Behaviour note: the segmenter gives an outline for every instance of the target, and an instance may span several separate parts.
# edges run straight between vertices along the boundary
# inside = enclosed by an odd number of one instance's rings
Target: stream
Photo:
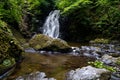
[[[38,50],[36,50],[31,47],[27,48],[25,48],[24,58],[21,64],[18,66],[17,67],[14,72],[9,78],[8,76],[8,80],[14,80],[12,79],[21,80],[55,80],[52,78],[55,78],[57,80],[65,80],[66,78],[66,73],[71,70],[75,70],[75,69],[84,67],[90,65],[87,63],[93,61],[97,60],[101,61],[106,65],[113,66],[117,68],[117,71],[120,71],[120,67],[115,64],[115,60],[119,57],[120,57],[120,45],[119,43],[101,44],[93,44],[93,43],[85,45],[78,43],[68,43],[71,47],[71,52],[65,53],[58,52],[54,51]],[[60,33],[59,32],[59,25],[60,27],[59,21],[60,11],[58,10],[54,10],[53,12],[52,10],[46,19],[46,20],[43,26],[43,34],[48,36],[51,38],[56,39],[58,38]],[[47,76],[48,77],[53,77],[49,79],[47,78],[43,78]],[[42,76],[43,79],[39,79],[42,78],[39,76]],[[113,77],[110,79],[113,80],[114,80]],[[51,43],[50,41],[47,42]],[[118,78],[114,79],[117,80],[117,79]],[[35,37],[34,35],[33,37]],[[119,74],[118,72],[117,74]]]
[[[66,76],[65,76],[68,71],[83,67],[89,65],[88,62],[92,61],[99,60],[103,61],[104,63],[110,65],[112,64],[111,59],[104,60],[104,59],[102,60],[102,56],[105,54],[107,54],[111,56],[119,57],[120,55],[120,45],[106,44],[105,45],[101,44],[91,44],[88,46],[81,46],[81,45],[78,47],[72,47],[73,51],[69,53],[63,53],[57,52],[57,53],[45,51],[36,51],[32,48],[26,49],[26,53],[24,54],[24,58],[22,63],[17,67],[15,71],[8,79],[8,80],[12,80],[18,77],[19,76],[25,75],[30,73],[39,71],[41,72],[45,72],[47,76],[48,77],[52,77],[58,80],[65,80]],[[76,42],[74,45],[78,46],[80,44],[76,45]],[[115,66],[114,64],[113,66]]]

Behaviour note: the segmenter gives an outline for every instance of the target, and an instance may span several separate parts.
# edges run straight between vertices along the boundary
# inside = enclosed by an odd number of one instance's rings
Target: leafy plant
[[[7,67],[7,66],[11,66],[11,65],[15,64],[15,59],[13,58],[9,59],[5,59],[3,62],[3,65]]]
[[[97,68],[104,68],[110,71],[115,72],[116,71],[115,67],[113,67],[105,65],[104,64],[103,62],[97,60],[94,62],[89,62],[87,63]]]

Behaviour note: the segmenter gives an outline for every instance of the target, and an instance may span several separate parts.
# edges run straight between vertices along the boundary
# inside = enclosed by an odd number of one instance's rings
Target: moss
[[[118,58],[117,59],[116,64],[120,66],[120,57]]]
[[[89,64],[97,68],[104,68],[112,72],[115,72],[116,70],[116,68],[111,66],[104,65],[104,63],[100,61],[97,60],[93,62],[88,62]]]
[[[15,65],[15,63],[16,63],[14,58],[8,58],[4,60],[3,61],[0,65],[0,73],[3,73],[6,69],[11,67]]]
[[[34,36],[29,42],[30,46],[37,50],[43,49],[50,50],[57,51],[61,49],[70,49],[70,46],[67,44],[68,43],[60,39],[54,39],[45,35],[41,34],[38,34]]]
[[[13,35],[11,31],[8,27],[9,27],[5,22],[1,21],[0,22],[0,74],[2,70],[3,72],[4,70],[5,69],[11,67],[14,63],[15,65],[15,60],[16,62],[20,60],[22,54],[20,53],[22,53],[22,49],[21,49],[20,45],[17,44],[17,41]]]
[[[108,39],[101,38],[97,38],[94,40],[90,41],[90,43],[95,43],[106,44],[110,43],[110,40]]]
[[[49,45],[52,40],[52,38],[46,36],[41,34],[37,34],[39,35],[35,35],[29,42],[30,46],[37,50],[40,49],[44,48],[48,45]]]

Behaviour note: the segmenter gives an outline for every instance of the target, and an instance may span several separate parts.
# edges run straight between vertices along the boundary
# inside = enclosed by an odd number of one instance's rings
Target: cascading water
[[[45,22],[43,26],[43,34],[47,35],[53,38],[58,38],[59,36],[59,22],[60,10],[53,10],[55,11],[51,11]]]

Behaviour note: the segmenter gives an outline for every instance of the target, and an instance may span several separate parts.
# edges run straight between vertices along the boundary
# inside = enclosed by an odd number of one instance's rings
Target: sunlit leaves
[[[62,14],[63,13],[64,14],[74,12],[74,10],[81,8],[86,7],[93,2],[89,0],[73,0],[75,1],[71,0],[72,1],[68,0],[61,0],[60,3],[59,1],[57,6],[58,8],[63,10]]]

